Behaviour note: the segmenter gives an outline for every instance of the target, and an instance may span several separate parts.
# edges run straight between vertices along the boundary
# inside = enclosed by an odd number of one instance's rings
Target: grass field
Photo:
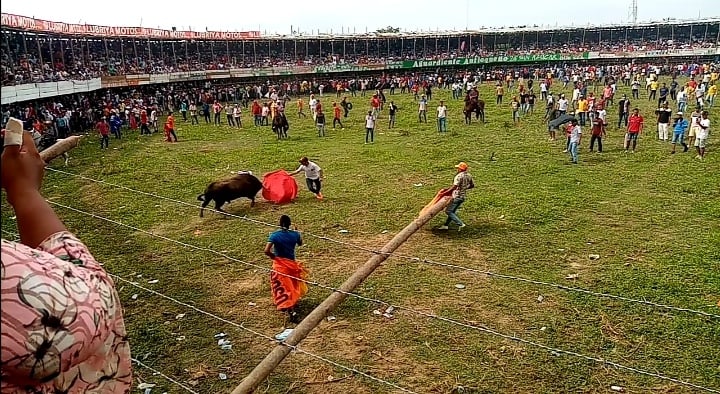
[[[327,137],[317,138],[311,119],[298,120],[289,108],[290,140],[277,141],[269,128],[255,128],[246,114],[243,130],[178,122],[179,144],[164,143],[160,135],[140,138],[135,131],[102,152],[95,136],[85,137],[83,145],[73,151],[68,169],[55,162],[52,167],[193,204],[209,182],[231,175],[230,171],[251,170],[258,175],[280,168],[294,169],[301,155],[313,159],[325,170],[324,201],[317,201],[298,177],[301,193],[296,202],[285,206],[237,201],[225,208],[231,213],[276,224],[280,214],[289,214],[300,229],[377,250],[412,220],[438,189],[450,185],[457,161],[468,161],[477,185],[458,214],[469,225],[461,232],[435,230],[446,217],[442,213],[401,248],[399,253],[485,270],[720,314],[720,182],[717,134],[711,136],[706,160],[695,160],[693,152],[669,155],[670,145],[656,140],[652,102],[643,96],[638,103],[648,124],[634,156],[621,151],[623,132],[615,128],[617,108],[611,108],[604,154],[588,153],[589,133],[583,138],[579,165],[570,165],[562,137],[549,143],[541,105],[517,127],[512,125],[509,104],[496,107],[492,87],[483,86],[480,93],[487,103],[487,124],[463,125],[460,101],[451,101],[449,91],[436,90],[430,106],[430,124],[417,124],[416,106],[410,95],[388,95],[400,108],[396,129],[387,130],[385,120],[379,121],[375,144],[364,145],[364,112],[370,97],[350,99],[356,104],[342,131],[328,128]],[[720,320],[448,268],[391,258],[358,290],[360,294],[554,347],[597,357],[720,390]],[[609,392],[615,384],[630,392],[697,392],[689,387],[505,339],[476,330],[398,310],[392,320],[372,314],[379,305],[350,297],[334,314],[338,320],[322,323],[300,347],[416,392],[508,393]],[[55,208],[68,227],[83,239],[109,272],[270,336],[282,332],[285,319],[271,303],[267,273],[215,254],[188,248],[64,208]],[[275,345],[269,341],[122,282],[117,282],[134,357],[202,393],[228,393]],[[271,263],[261,252],[271,228],[210,212],[200,219],[195,208],[48,170],[43,193],[49,200],[265,267]],[[260,393],[383,393],[397,390],[302,354],[291,354],[260,389]],[[330,286],[337,286],[371,255],[367,252],[307,236],[298,258],[310,268],[314,280]],[[182,389],[136,365],[136,380],[159,384],[152,392],[179,393]],[[439,99],[445,99],[450,108],[449,133],[437,133],[432,115]],[[302,305],[307,312],[324,299],[330,291],[312,286]],[[7,203],[3,198],[2,229],[16,232]],[[233,345],[232,351],[220,350],[213,335],[226,332]],[[712,109],[711,118],[716,125],[720,111]],[[324,105],[328,110],[333,96],[325,96]]]

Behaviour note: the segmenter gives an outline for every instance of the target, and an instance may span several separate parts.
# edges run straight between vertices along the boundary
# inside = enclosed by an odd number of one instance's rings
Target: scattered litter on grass
[[[537,299],[538,302],[542,303],[544,301],[544,297],[543,295],[539,295]]]
[[[624,392],[624,388],[620,386],[616,386],[614,385],[610,387],[612,391],[620,392]]]
[[[152,280],[148,281],[148,284],[155,284],[159,282],[159,280],[155,279],[156,280]]]
[[[141,390],[150,389],[156,386],[155,384],[147,383],[140,383],[137,388]]]
[[[177,315],[176,315],[175,319],[178,320],[182,319],[185,315],[186,314],[182,313]]]
[[[563,252],[566,250],[563,248],[559,248],[558,251]]]
[[[456,284],[455,287],[457,289],[465,289],[466,287],[465,285],[461,284]]]
[[[393,313],[395,309],[393,306],[389,306],[382,315],[384,317],[390,319],[394,318]]]
[[[131,297],[132,300],[137,300],[139,295],[137,294],[133,294]]]
[[[416,187],[422,187],[423,185],[422,183],[418,183],[413,185]]]
[[[187,338],[184,336],[180,336],[175,339],[178,341],[183,341]]]
[[[596,254],[591,254],[588,256],[591,261],[597,260],[600,259],[600,255]]]
[[[561,354],[555,351],[551,351],[551,355],[558,357],[562,355]]]
[[[10,216],[10,220],[15,220],[18,218],[16,216],[12,216],[11,218]]]
[[[217,341],[218,346],[223,346],[231,343],[230,340],[229,340],[225,338],[222,338]]]
[[[218,375],[220,380],[227,380],[227,375],[223,373],[219,373],[219,375]]]
[[[388,230],[382,230],[381,234],[385,234],[388,233]]]
[[[579,276],[579,274],[570,274],[566,276],[565,279],[574,280],[572,279],[577,279]]]
[[[136,277],[138,278],[142,278],[143,275],[141,274],[137,274]]]
[[[248,302],[248,306],[253,307],[255,307],[257,304],[253,302]]]
[[[221,332],[219,333],[214,335],[214,338],[223,338],[227,336],[228,335],[223,332]]]
[[[336,317],[334,316],[327,316],[327,320],[328,322],[332,322],[336,321]]]
[[[344,229],[340,229],[342,230],[337,231],[342,234],[346,234],[350,232],[349,231]]]
[[[295,330],[293,329],[285,329],[285,330],[275,336],[275,339],[279,341],[283,341]]]
[[[540,328],[540,331],[544,331],[548,328],[544,326]]]
[[[232,344],[224,344],[226,345],[222,345],[221,348],[223,350],[232,350]]]
[[[501,215],[498,219],[503,220],[505,217],[505,215]]]
[[[376,310],[373,311],[374,316],[375,315],[380,316],[382,315],[382,312],[381,311],[376,309]]]
[[[202,231],[198,229],[196,229],[193,234],[196,236],[200,236],[202,233]]]

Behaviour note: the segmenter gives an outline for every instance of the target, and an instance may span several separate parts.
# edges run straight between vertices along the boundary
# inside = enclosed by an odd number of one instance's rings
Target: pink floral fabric
[[[36,250],[19,243],[2,240],[1,279],[2,301],[0,387],[3,393],[130,393],[132,381],[130,351],[118,296],[113,282],[81,241],[67,231],[50,235]]]

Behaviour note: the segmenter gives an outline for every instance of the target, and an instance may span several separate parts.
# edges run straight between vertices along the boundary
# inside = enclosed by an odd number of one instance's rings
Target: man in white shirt
[[[569,104],[568,100],[566,99],[564,95],[561,95],[559,100],[558,101],[558,110],[560,113],[560,115],[564,115],[567,112]]]
[[[314,121],[316,117],[317,100],[314,95],[315,94],[311,94],[309,102],[309,106],[313,119]]]
[[[304,157],[299,160],[300,166],[288,175],[293,176],[303,171],[305,172],[306,183],[309,190],[310,191],[315,194],[318,200],[322,200],[323,196],[321,192],[321,183],[323,180],[323,170],[315,163],[311,161],[306,157]]]
[[[419,105],[418,116],[419,122],[423,122],[427,123],[427,100],[425,95],[422,95],[419,101]]]
[[[710,132],[710,121],[708,118],[708,111],[702,111],[701,118],[697,120],[699,127],[697,130],[694,146],[696,147],[697,154],[696,158],[700,159],[700,160],[704,159],[706,142]]]
[[[573,119],[571,123],[573,127],[570,136],[570,141],[569,150],[571,155],[571,159],[573,164],[578,164],[579,144],[580,146],[582,132],[577,120]]]
[[[447,123],[446,119],[447,113],[447,108],[444,103],[444,101],[440,101],[440,105],[437,108],[437,116],[438,132],[447,132]]]

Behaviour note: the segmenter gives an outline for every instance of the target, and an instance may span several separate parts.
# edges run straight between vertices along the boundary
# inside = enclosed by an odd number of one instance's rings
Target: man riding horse
[[[485,116],[484,112],[485,106],[485,102],[479,98],[479,93],[476,87],[473,86],[468,92],[464,100],[465,104],[463,111],[465,115],[465,120],[466,124],[471,124],[471,116],[474,111],[476,116],[476,120],[480,118],[484,124],[485,120]]]

